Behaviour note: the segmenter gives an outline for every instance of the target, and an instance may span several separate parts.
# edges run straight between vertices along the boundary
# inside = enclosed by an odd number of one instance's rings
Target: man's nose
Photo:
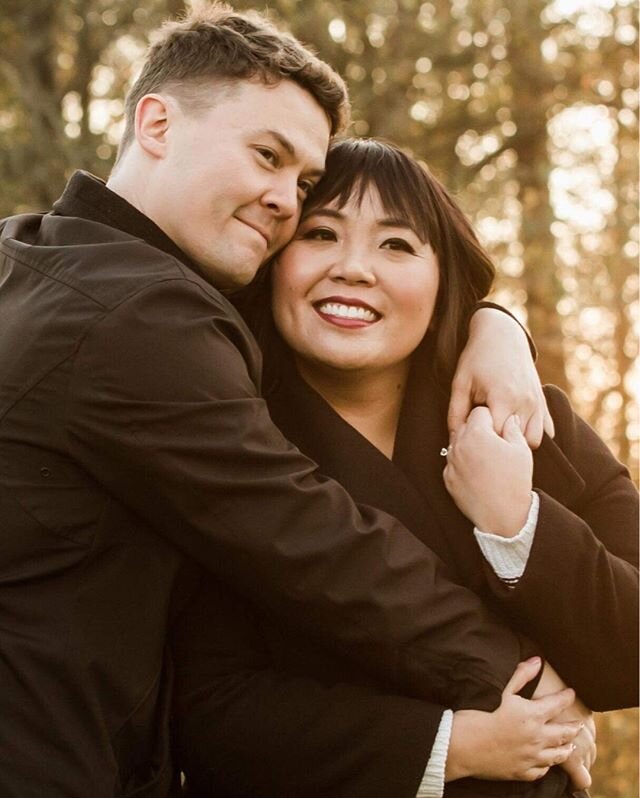
[[[300,207],[299,201],[297,177],[292,176],[282,173],[276,177],[262,197],[263,204],[267,206],[276,216],[279,219],[284,220],[292,218],[298,214]]]

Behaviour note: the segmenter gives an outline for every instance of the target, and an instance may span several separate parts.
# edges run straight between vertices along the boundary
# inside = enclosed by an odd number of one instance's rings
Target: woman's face
[[[352,199],[340,210],[334,203],[313,210],[300,225],[292,241],[281,253],[273,270],[273,311],[276,324],[285,341],[306,364],[345,370],[382,370],[404,364],[423,338],[432,317],[439,285],[438,261],[430,245],[422,242],[407,219],[391,218],[382,206],[377,190],[371,186],[366,191],[359,207]]]

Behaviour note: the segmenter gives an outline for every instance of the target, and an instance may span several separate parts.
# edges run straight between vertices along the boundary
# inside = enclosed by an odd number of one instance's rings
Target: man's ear
[[[167,146],[167,134],[173,110],[169,98],[156,94],[149,94],[140,99],[136,108],[135,119],[135,134],[138,144],[146,153],[155,158],[165,158]]]

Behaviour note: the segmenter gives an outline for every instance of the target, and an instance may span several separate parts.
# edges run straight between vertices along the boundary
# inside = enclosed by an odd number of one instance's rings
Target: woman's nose
[[[329,276],[334,280],[348,283],[373,285],[376,281],[375,272],[368,257],[363,253],[353,251],[347,252],[337,259],[331,268]]]

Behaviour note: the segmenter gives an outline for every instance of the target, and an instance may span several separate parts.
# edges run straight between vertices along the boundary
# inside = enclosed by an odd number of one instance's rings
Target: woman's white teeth
[[[338,317],[360,320],[370,322],[376,321],[378,317],[376,313],[362,306],[354,306],[337,303],[323,303],[319,305],[319,310],[322,314]]]

